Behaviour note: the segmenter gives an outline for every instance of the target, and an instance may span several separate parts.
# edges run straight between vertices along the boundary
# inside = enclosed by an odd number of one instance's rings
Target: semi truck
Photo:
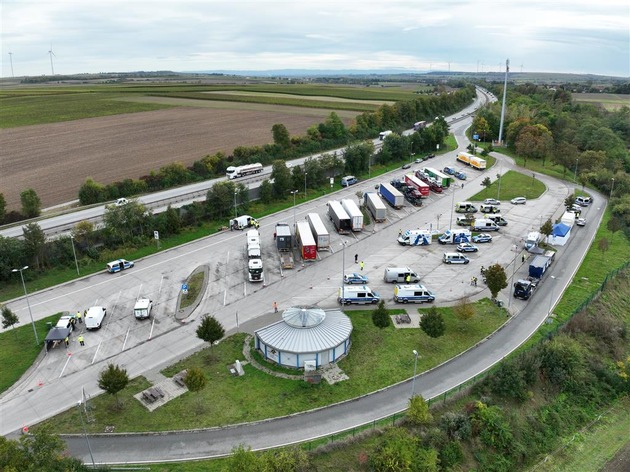
[[[389,183],[381,183],[379,188],[379,192],[382,198],[391,206],[396,209],[402,208],[404,204],[404,197],[402,193],[395,188]]]
[[[441,172],[436,169],[429,167],[425,167],[423,170],[425,174],[429,175],[429,176],[434,178],[437,182],[439,184],[444,188],[448,188],[453,181],[453,179],[447,175]]]
[[[390,130],[386,130],[379,133],[379,140],[383,141],[386,137],[394,133]]]
[[[240,166],[231,166],[227,167],[226,171],[226,175],[230,180],[249,175],[263,172],[263,165],[260,163],[254,163]]]
[[[514,285],[513,297],[521,299],[528,300],[532,295],[542,281],[544,276],[554,259],[555,253],[552,251],[548,251],[543,255],[537,255],[532,261],[529,266],[527,278],[518,280]]]
[[[315,213],[308,213],[306,219],[309,225],[311,231],[316,242],[317,250],[330,250],[330,235],[328,231],[320,218],[319,214]]]
[[[275,233],[276,246],[280,256],[281,267],[285,269],[291,269],[294,267],[294,263],[292,251],[292,247],[293,243],[291,231],[289,225],[286,223],[277,223],[275,229]]]
[[[476,156],[472,156],[469,160],[469,165],[474,168],[478,170],[485,170],[486,168],[486,161],[483,159]]]
[[[346,212],[350,218],[351,222],[352,231],[357,232],[362,231],[364,227],[364,221],[363,214],[357,205],[354,200],[348,199],[342,199],[341,202],[343,208]]]
[[[470,229],[453,229],[451,230],[446,230],[438,239],[439,244],[459,244],[465,242],[471,242],[472,236]]]
[[[299,250],[303,261],[315,260],[317,255],[317,246],[309,225],[307,221],[301,221],[296,223],[296,236]]]
[[[430,193],[430,186],[425,182],[416,176],[412,174],[406,174],[404,178],[406,184],[415,188],[420,194],[422,198],[427,198]]]
[[[250,282],[262,282],[264,277],[262,259],[258,258],[248,259],[248,277]]]
[[[476,157],[475,156],[467,152],[459,152],[456,158],[456,160],[467,165],[470,165],[470,160],[471,158]]]
[[[384,222],[386,219],[386,207],[376,193],[372,192],[366,192],[364,195],[364,203],[372,215],[374,220],[377,222]]]
[[[397,240],[399,244],[403,245],[418,246],[423,245],[427,245],[431,244],[432,236],[430,231],[424,230],[406,230],[403,234],[399,236]]]
[[[344,209],[339,201],[332,200],[328,202],[328,215],[335,227],[335,228],[339,234],[349,234],[352,230],[352,223],[350,217]]]

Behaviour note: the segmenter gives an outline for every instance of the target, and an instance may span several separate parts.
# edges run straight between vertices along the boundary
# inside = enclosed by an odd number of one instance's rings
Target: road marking
[[[149,338],[147,339],[151,340],[152,339],[152,335],[155,323],[155,317],[153,317],[150,331]]]
[[[95,360],[96,362],[97,355],[100,349],[100,347],[102,343],[102,340],[98,345],[92,360],[91,364],[94,364]]]
[[[60,378],[62,377],[65,370],[70,360],[72,355],[71,353],[67,353],[67,358],[61,371],[59,377]]]
[[[127,341],[129,336],[130,330],[130,328],[128,328],[122,347],[121,352],[125,350],[126,344]]]

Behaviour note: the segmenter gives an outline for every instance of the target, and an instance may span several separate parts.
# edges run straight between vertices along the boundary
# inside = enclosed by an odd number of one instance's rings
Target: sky
[[[1,77],[61,74],[168,70],[177,71],[209,71],[301,69],[320,70],[376,70],[496,72],[504,71],[507,58],[512,72],[584,73],[630,77],[630,3],[626,0],[504,0],[500,1],[420,0],[395,1],[351,0],[282,0],[276,1],[208,0],[1,0]]]

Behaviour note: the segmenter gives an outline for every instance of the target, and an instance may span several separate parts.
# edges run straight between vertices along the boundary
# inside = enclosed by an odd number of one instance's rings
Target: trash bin
[[[51,330],[53,326],[53,323],[51,322],[46,322],[47,330]]]
[[[497,305],[499,308],[503,307],[504,303],[503,301],[499,300],[497,301]]]

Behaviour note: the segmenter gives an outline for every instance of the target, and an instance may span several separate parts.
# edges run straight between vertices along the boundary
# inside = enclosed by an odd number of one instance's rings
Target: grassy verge
[[[205,272],[198,272],[191,277],[188,281],[188,290],[186,294],[182,295],[180,303],[179,310],[187,307],[194,303],[198,296],[202,286],[205,275]]]
[[[501,177],[501,186],[499,190],[499,180],[494,180],[489,188],[485,188],[469,199],[472,201],[482,201],[487,198],[495,198],[505,200],[509,200],[515,197],[523,196],[529,199],[538,198],[546,189],[545,185],[540,181],[529,175],[519,172],[510,170]],[[491,180],[494,177],[490,176]]]
[[[414,367],[414,358],[410,353],[415,349],[420,352],[418,372],[434,367],[473,345],[499,327],[505,320],[505,314],[486,299],[476,303],[477,315],[466,321],[458,319],[450,308],[440,308],[446,322],[446,333],[442,338],[432,339],[418,329],[397,329],[392,326],[382,330],[375,327],[371,320],[371,310],[349,312],[353,324],[352,345],[348,356],[338,364],[351,379],[331,386],[324,382],[318,385],[274,377],[245,364],[244,377],[233,377],[228,370],[228,365],[241,358],[245,334],[237,334],[166,369],[163,374],[170,376],[183,369],[195,366],[202,368],[208,379],[208,387],[198,393],[187,393],[150,413],[132,396],[145,388],[146,382],[143,378],[135,379],[119,396],[124,406],[121,412],[114,408],[115,399],[108,395],[97,396],[92,402],[96,421],[88,426],[90,432],[103,432],[105,426],[114,426],[116,432],[166,430],[219,426],[280,416],[323,406],[371,392],[410,377]],[[54,429],[61,432],[80,432],[81,424],[77,421],[74,409],[49,420]]]

